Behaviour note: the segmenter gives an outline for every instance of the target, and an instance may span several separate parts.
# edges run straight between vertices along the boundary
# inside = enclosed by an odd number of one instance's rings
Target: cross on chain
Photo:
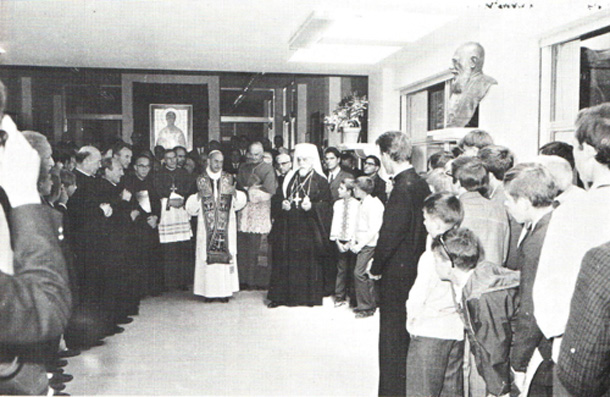
[[[294,197],[293,202],[297,203],[296,204],[297,209],[299,205],[299,204],[302,200],[302,199],[298,194]]]

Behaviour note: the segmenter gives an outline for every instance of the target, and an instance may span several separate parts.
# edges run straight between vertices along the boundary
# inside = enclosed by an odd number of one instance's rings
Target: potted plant
[[[324,124],[332,131],[343,133],[343,143],[353,143],[357,142],[361,129],[361,120],[364,116],[365,111],[368,107],[368,100],[366,95],[360,96],[355,92],[343,98],[331,115],[325,117]]]

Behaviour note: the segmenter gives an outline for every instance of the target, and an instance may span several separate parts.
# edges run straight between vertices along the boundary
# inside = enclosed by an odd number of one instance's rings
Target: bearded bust
[[[484,62],[485,54],[484,48],[478,43],[474,42],[468,42],[458,47],[452,59],[453,66],[451,70],[454,75],[449,102],[449,106],[447,127],[465,127],[471,119],[479,103],[486,95],[491,85],[498,84],[494,78],[483,74],[482,70]]]

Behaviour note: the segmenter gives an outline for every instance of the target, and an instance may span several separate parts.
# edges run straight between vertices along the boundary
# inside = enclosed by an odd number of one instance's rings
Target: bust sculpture
[[[473,42],[467,42],[458,47],[452,59],[453,66],[451,70],[454,75],[449,103],[447,127],[465,127],[471,119],[478,105],[487,93],[491,85],[497,84],[497,81],[493,78],[484,74],[482,70],[485,57],[485,52],[483,47],[479,43]]]

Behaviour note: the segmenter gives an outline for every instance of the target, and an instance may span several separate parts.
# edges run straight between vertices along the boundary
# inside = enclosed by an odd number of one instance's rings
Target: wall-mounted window
[[[603,18],[598,14],[581,19],[542,38],[540,42],[541,50],[541,80],[540,125],[539,146],[555,140],[571,142],[574,131],[574,124],[578,111],[583,108],[610,101],[610,29],[607,17]]]
[[[447,117],[447,111],[452,75],[448,70],[426,79],[415,83],[401,89],[400,114],[400,122],[401,130],[410,134],[414,142],[422,142],[426,140],[429,131],[445,128]]]
[[[250,89],[244,92],[243,88],[220,88],[221,136],[221,141],[229,141],[232,136],[246,136],[251,140],[258,140],[275,136],[275,124],[274,119],[275,111],[274,107],[275,99],[275,91],[272,89]]]

